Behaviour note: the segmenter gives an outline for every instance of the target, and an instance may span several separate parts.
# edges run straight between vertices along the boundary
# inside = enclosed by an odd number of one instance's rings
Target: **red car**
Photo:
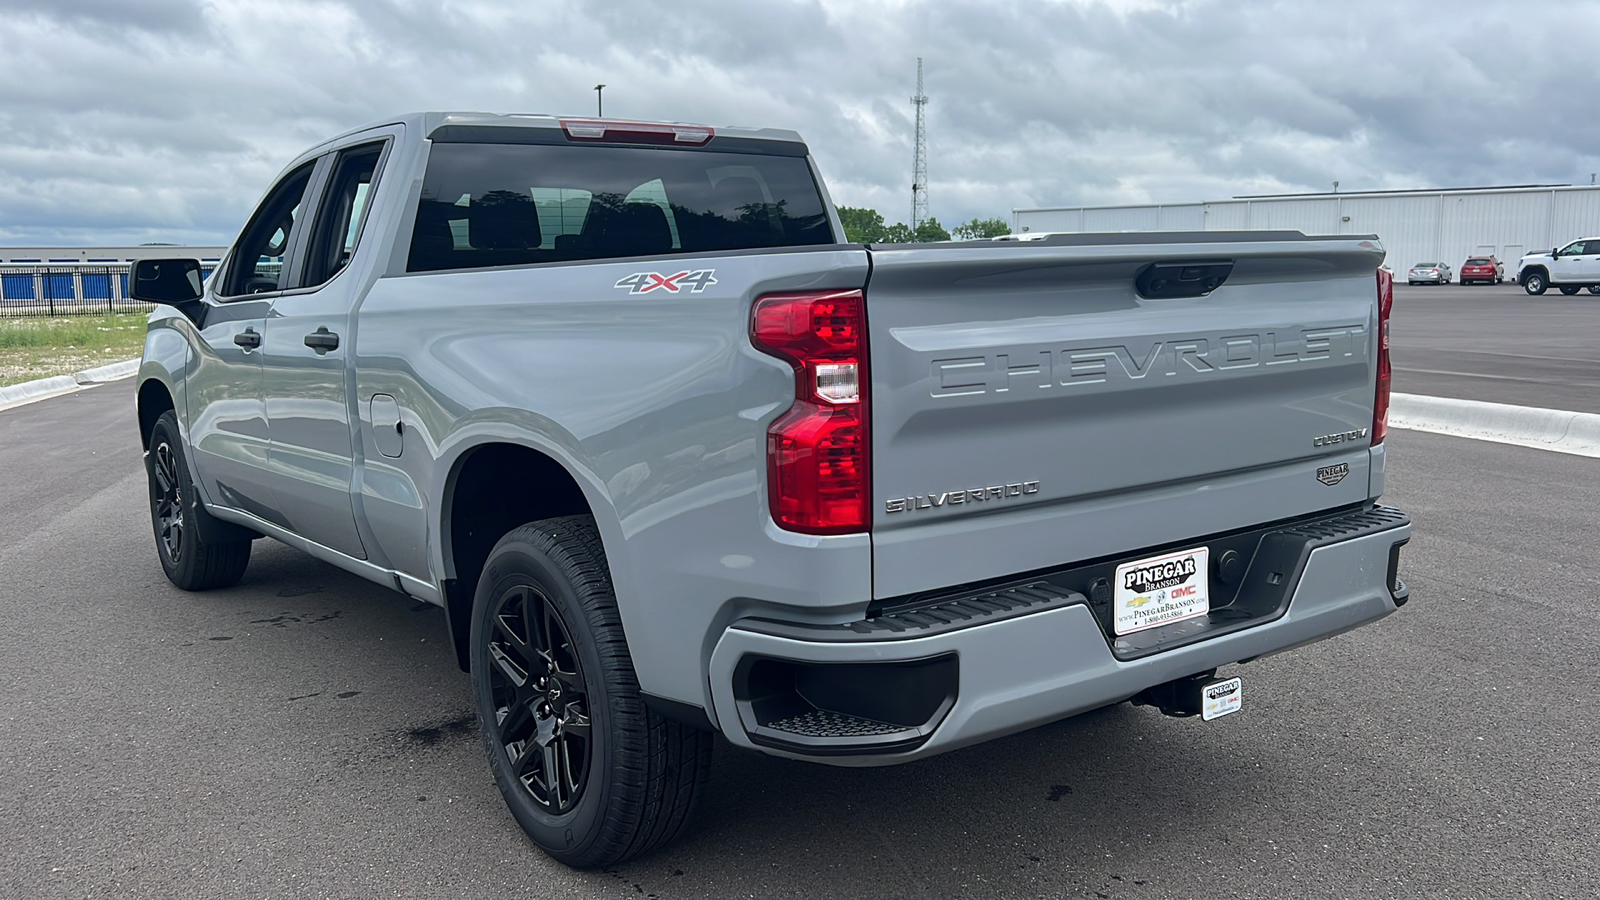
[[[1489,284],[1498,284],[1502,282],[1504,277],[1504,266],[1495,256],[1469,258],[1462,266],[1459,271],[1459,280],[1462,285],[1478,282]]]

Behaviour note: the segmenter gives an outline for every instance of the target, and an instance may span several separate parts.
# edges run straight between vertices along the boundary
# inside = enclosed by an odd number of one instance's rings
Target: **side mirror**
[[[203,295],[201,267],[199,261],[194,259],[147,259],[134,262],[129,285],[129,299],[172,306],[181,307],[198,302]]]

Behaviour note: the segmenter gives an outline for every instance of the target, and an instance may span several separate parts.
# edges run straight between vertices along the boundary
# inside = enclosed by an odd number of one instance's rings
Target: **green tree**
[[[915,242],[916,238],[910,227],[903,223],[896,223],[886,228],[881,239],[881,243],[910,243]]]
[[[885,223],[882,215],[873,209],[840,206],[837,209],[844,228],[847,242],[856,243],[878,243],[885,242]]]
[[[845,232],[847,241],[853,243],[912,243],[950,240],[950,234],[932,217],[924,221],[914,230],[902,222],[886,226],[883,216],[875,210],[840,206],[838,210]]]
[[[1009,234],[1011,230],[1005,220],[1001,218],[982,219],[974,218],[970,222],[957,226],[952,230],[952,234],[956,240],[971,240],[988,239]]]
[[[939,224],[936,218],[931,217],[921,222],[914,231],[914,241],[919,242],[950,241],[952,235]]]

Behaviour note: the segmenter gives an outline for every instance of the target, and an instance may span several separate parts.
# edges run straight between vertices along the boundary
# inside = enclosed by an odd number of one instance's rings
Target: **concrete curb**
[[[1548,409],[1401,393],[1394,393],[1391,401],[1389,421],[1391,427],[1429,432],[1536,448],[1600,459],[1600,414]]]
[[[137,373],[140,363],[140,359],[130,359],[93,368],[77,373],[71,377],[79,384],[92,384],[113,381],[132,376]]]
[[[55,376],[0,388],[0,410],[5,410],[45,399],[70,393],[105,382],[113,381],[132,376],[137,372],[141,360],[131,359],[97,367],[70,375]]]

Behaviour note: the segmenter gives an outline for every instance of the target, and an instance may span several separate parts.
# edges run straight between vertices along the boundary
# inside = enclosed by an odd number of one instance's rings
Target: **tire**
[[[1575,294],[1580,290],[1580,286],[1570,285],[1559,285],[1559,291],[1564,295],[1570,296]]]
[[[1594,294],[1600,294],[1600,285],[1590,285],[1587,289],[1589,293]]]
[[[622,627],[600,538],[591,517],[574,515],[525,524],[504,536],[490,553],[474,595],[470,651],[474,699],[494,777],[513,816],[537,846],[557,860],[575,868],[602,868],[648,852],[674,839],[688,822],[709,774],[712,733],[665,718],[644,705]]]
[[[202,507],[191,479],[175,414],[168,410],[161,415],[151,429],[145,456],[152,523],[158,557],[167,578],[176,586],[187,591],[202,591],[230,586],[238,582],[246,570],[251,550],[251,540],[207,541],[201,538],[201,523],[208,515]]]
[[[1522,284],[1527,294],[1532,295],[1542,295],[1548,288],[1546,277],[1539,271],[1523,273],[1521,278]]]

